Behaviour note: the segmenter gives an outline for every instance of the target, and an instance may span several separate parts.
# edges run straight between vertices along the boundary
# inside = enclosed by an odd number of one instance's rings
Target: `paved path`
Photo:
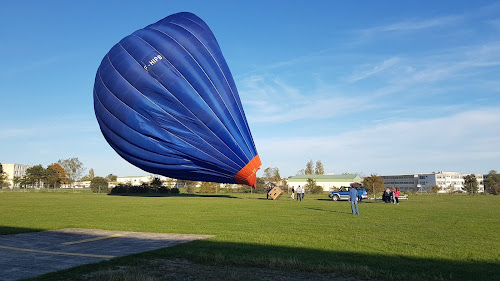
[[[0,280],[8,281],[37,276],[46,273],[69,268],[84,264],[98,262],[116,257],[167,247],[196,240],[209,238],[214,236],[206,235],[150,233],[115,231],[88,229],[70,229],[25,233],[10,235],[0,235]]]

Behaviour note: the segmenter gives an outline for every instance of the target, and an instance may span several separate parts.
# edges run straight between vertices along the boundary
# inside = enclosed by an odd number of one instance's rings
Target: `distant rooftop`
[[[288,181],[305,181],[308,179],[312,179],[316,181],[350,181],[361,180],[360,176],[356,174],[349,174],[327,175],[319,175],[309,174],[307,175],[299,175],[288,178]]]

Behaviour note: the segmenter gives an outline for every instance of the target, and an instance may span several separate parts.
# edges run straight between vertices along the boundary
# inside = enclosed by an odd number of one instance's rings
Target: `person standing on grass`
[[[389,188],[387,187],[383,194],[383,201],[386,203],[390,203],[391,197],[391,192]]]
[[[399,188],[396,188],[396,191],[394,193],[395,203],[398,204],[399,204],[399,200],[400,190]]]
[[[302,201],[302,195],[301,197],[302,187],[299,185],[297,189],[296,190],[296,200],[299,201],[299,200]]]
[[[294,195],[295,191],[294,187],[292,187],[292,192],[291,196],[292,200],[294,199]]]
[[[358,205],[357,202],[358,198],[358,193],[356,189],[352,187],[350,188],[349,189],[349,195],[351,206],[352,214],[355,215],[359,215]]]

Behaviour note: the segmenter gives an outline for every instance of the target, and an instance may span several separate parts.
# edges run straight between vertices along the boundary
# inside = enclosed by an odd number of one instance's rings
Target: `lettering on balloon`
[[[152,66],[158,62],[159,61],[163,59],[161,55],[158,55],[154,57],[147,63],[149,64],[145,65],[144,64],[144,68],[147,72],[148,70],[148,68]]]

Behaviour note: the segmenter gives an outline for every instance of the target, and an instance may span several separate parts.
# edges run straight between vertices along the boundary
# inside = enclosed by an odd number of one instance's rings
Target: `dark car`
[[[334,191],[330,192],[328,196],[334,201],[341,200],[349,200],[349,189],[355,187],[341,187],[338,191]],[[358,194],[358,200],[362,199],[366,199],[368,198],[368,194],[366,189],[362,186],[360,187],[356,187]]]

